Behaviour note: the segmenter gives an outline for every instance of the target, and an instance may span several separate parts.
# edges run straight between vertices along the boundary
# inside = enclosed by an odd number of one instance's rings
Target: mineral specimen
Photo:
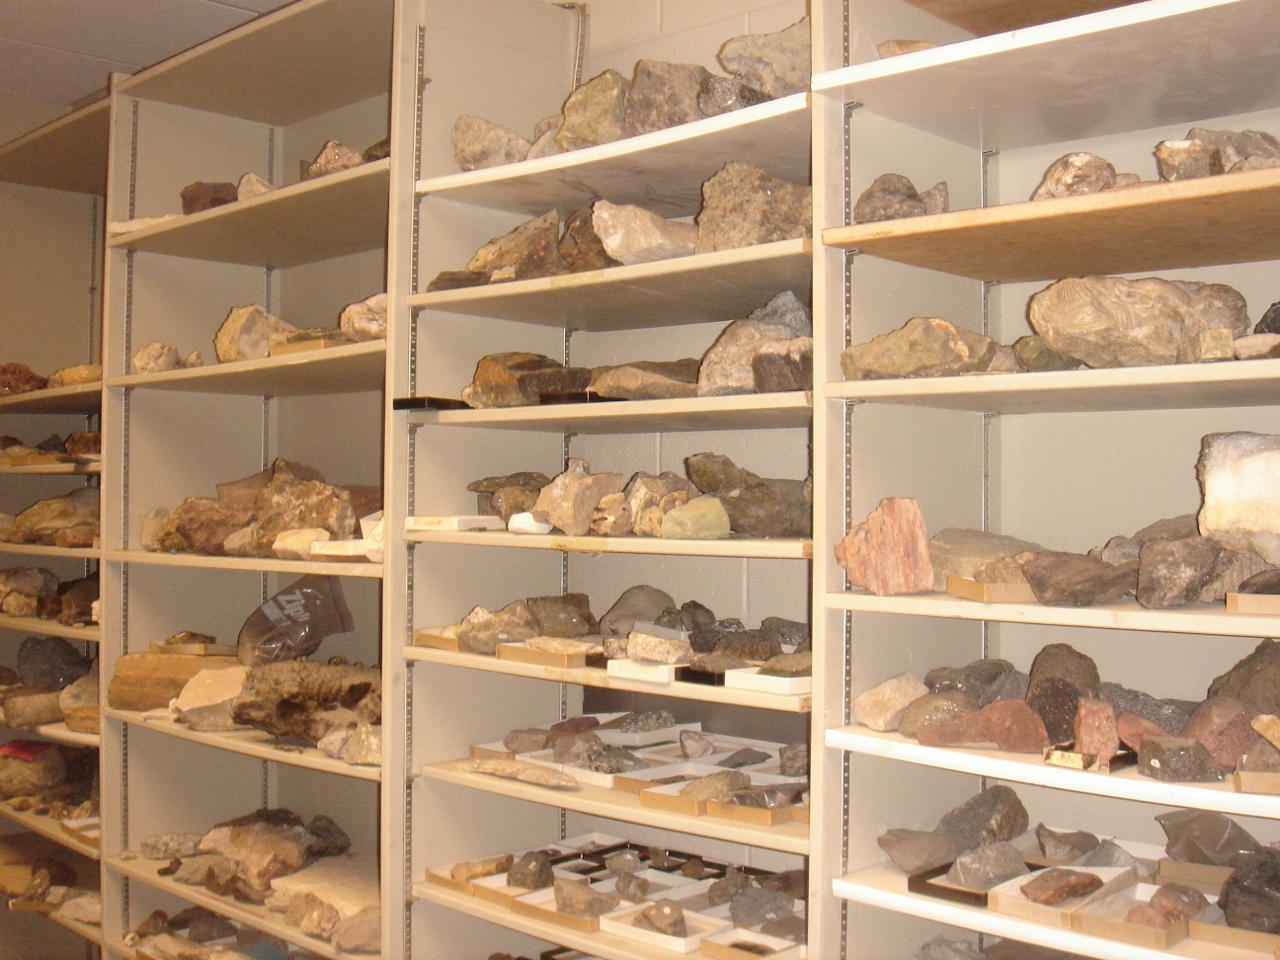
[[[805,17],[778,33],[741,36],[725,41],[716,58],[727,72],[740,78],[748,85],[773,98],[807,91],[809,87],[811,48],[809,19]]]
[[[1114,564],[1087,555],[1047,551],[1037,555],[1023,564],[1023,572],[1038,601],[1047,605],[1074,606],[1080,607],[1116,602],[1137,589],[1138,562]]]
[[[187,215],[197,213],[238,200],[237,185],[233,183],[217,182],[195,182],[183,188],[181,198],[183,213]]]
[[[534,619],[538,633],[546,637],[577,638],[599,633],[599,624],[591,613],[588,595],[581,593],[569,593],[564,595],[527,598],[525,602]]]
[[[249,668],[244,666],[200,671],[186,684],[174,702],[174,711],[195,731],[223,731],[235,729],[236,725],[232,718],[232,703],[241,694]]]
[[[589,208],[577,210],[568,217],[558,248],[562,261],[574,272],[597,270],[620,265],[618,261],[608,255],[593,225],[593,211]]]
[[[932,590],[934,579],[923,518],[916,500],[905,498],[885,498],[865,521],[852,527],[846,536],[835,548],[836,561],[846,570],[850,583],[880,596]]]
[[[621,902],[618,897],[593,888],[587,882],[562,878],[555,878],[554,883],[555,902],[557,911],[573,916],[588,917],[597,917],[616,909]]]
[[[605,495],[622,491],[623,475],[610,473],[591,475],[588,462],[570,457],[567,470],[540,491],[538,500],[531,512],[536,520],[549,523],[570,536],[581,536],[589,532],[594,509]]]
[[[174,346],[157,341],[149,344],[138,351],[131,360],[131,371],[136,374],[152,374],[193,367],[201,366],[203,361],[199,351],[193,352],[185,361]]]
[[[1271,493],[1280,471],[1280,437],[1246,432],[1212,433],[1204,437],[1197,470],[1203,497],[1203,505],[1198,516],[1200,533],[1217,541],[1230,550],[1253,552],[1269,563],[1280,561],[1280,512]]]
[[[76,365],[59,369],[48,378],[46,386],[50,389],[100,381],[102,377],[102,368],[100,364],[90,363]]]
[[[698,225],[696,253],[705,253],[809,236],[812,229],[812,188],[772,176],[761,169],[732,160],[702,185],[703,205],[697,219]]]
[[[17,363],[0,364],[0,396],[5,396],[17,394],[43,389],[47,386],[47,380],[31,371],[25,364]]]
[[[542,851],[530,851],[522,856],[512,864],[507,873],[507,882],[508,886],[530,890],[538,890],[552,885],[554,879],[548,855]]]
[[[1167,181],[1175,181],[1200,178],[1219,175],[1225,172],[1222,157],[1217,147],[1199,140],[1168,140],[1160,142],[1155,149],[1160,178]]]
[[[661,524],[661,537],[669,539],[723,539],[729,536],[731,529],[731,520],[723,502],[715,496],[699,496],[684,504],[675,507],[663,514]]]
[[[668,220],[638,206],[613,204],[601,199],[592,206],[592,226],[599,237],[608,256],[626,265],[632,265],[695,254],[700,231],[693,224]]]
[[[1120,742],[1115,713],[1112,704],[1104,700],[1081,698],[1078,704],[1078,710],[1074,722],[1074,740],[1075,752],[1098,757],[1099,769],[1103,772],[1109,771],[1110,761],[1119,750]]]
[[[387,321],[387,294],[382,292],[345,306],[339,315],[339,326],[343,333],[357,342],[362,342],[386,339]]]
[[[1041,182],[1030,198],[1034,201],[1099,192],[1114,188],[1116,184],[1116,170],[1110,162],[1093,154],[1080,152],[1068,154],[1058,159],[1047,169]]]
[[[1082,831],[1063,832],[1055,831],[1040,823],[1034,830],[1040,850],[1047,858],[1059,860],[1075,861],[1085,856],[1099,846],[1099,840],[1096,835]]]
[[[663,362],[641,361],[615,366],[597,367],[592,370],[590,389],[601,397],[632,400],[667,399],[697,396],[700,361],[691,357],[680,360]]]
[[[898,330],[877,337],[868,342],[846,348],[841,355],[841,367],[847,379],[856,380],[948,376],[985,370],[993,360],[998,345],[994,340],[938,318],[914,317]]]
[[[876,222],[948,212],[949,207],[948,185],[945,181],[940,182],[923,194],[918,193],[912,181],[906,177],[895,173],[880,175],[859,197],[854,207],[854,223]]]
[[[979,569],[989,562],[1025,552],[1039,553],[1045,549],[1038,544],[1012,537],[980,530],[957,528],[945,528],[928,541],[928,549],[934,573],[933,590],[946,591],[947,577],[952,575],[973,580]]]
[[[1141,739],[1139,754],[1139,772],[1154,779],[1170,782],[1209,782],[1223,780],[1224,770],[1216,764],[1204,745],[1195,740],[1151,735]]]
[[[1181,884],[1171,882],[1162,884],[1151,896],[1150,907],[1171,923],[1175,923],[1190,919],[1201,913],[1208,905],[1206,897],[1197,889]]]
[[[882,682],[858,695],[854,700],[852,707],[854,716],[857,721],[876,731],[891,731],[897,729],[910,705],[930,692],[928,688],[910,672],[903,672]]]
[[[1242,701],[1230,696],[1210,696],[1193,712],[1180,732],[1181,737],[1195,740],[1203,744],[1218,765],[1227,770],[1234,770],[1242,758],[1258,739],[1259,735],[1250,724],[1254,714]]]
[[[678,794],[683,798],[694,801],[703,801],[716,798],[726,793],[747,788],[751,782],[748,774],[736,769],[727,769],[720,772],[697,778],[684,785]]]
[[[325,142],[317,156],[306,169],[305,179],[311,179],[353,168],[365,162],[362,153],[336,140],[331,139]]]
[[[656,621],[663,611],[676,605],[670,595],[654,587],[646,585],[636,585],[626,590],[600,620],[600,631],[604,636],[625,637],[632,631],[635,621],[650,622]]]
[[[769,98],[762,92],[740,82],[736,78],[708,75],[701,83],[697,103],[699,111],[705,117],[717,116],[725,113],[766,102]]]
[[[702,493],[714,496],[720,500],[730,520],[732,530],[740,535],[756,537],[801,537],[809,535],[811,528],[811,491],[805,481],[762,478],[738,466],[727,456],[710,453],[699,453],[686,458],[685,463],[690,480]]]
[[[496,759],[473,759],[459,763],[459,769],[465,772],[478,773],[528,783],[553,789],[569,790],[578,789],[578,783],[573,777],[543,765],[518,760]]]
[[[1098,875],[1059,867],[1054,867],[1038,873],[1029,881],[1020,887],[1020,892],[1028,899],[1034,902],[1047,905],[1057,905],[1069,900],[1087,895],[1103,887],[1103,881]]]
[[[252,171],[242,175],[236,186],[236,199],[241,201],[260,196],[277,189]]]
[[[634,136],[701,119],[702,113],[698,105],[698,97],[703,84],[711,75],[701,65],[676,63],[642,58],[635,65],[634,76],[625,97],[624,131],[626,136]]]
[[[693,648],[688,644],[679,640],[654,636],[633,630],[627,637],[627,656],[631,659],[667,664],[686,664],[693,658]]]
[[[261,305],[253,304],[245,307],[233,308],[217,331],[214,338],[215,352],[219,362],[224,363],[267,358],[272,344],[283,343],[289,334],[296,332],[297,328],[270,314]]]
[[[755,367],[757,359],[776,348],[788,352],[784,354],[767,354],[773,356],[789,356],[793,348],[803,352],[806,342],[811,353],[812,321],[808,310],[792,291],[784,291],[744,319],[729,324],[705,354],[697,375],[697,395],[714,396],[758,392],[767,392],[757,380]]]
[[[631,85],[617,70],[609,69],[578,86],[565,101],[563,107],[563,119],[554,135],[555,143],[562,149],[568,151],[614,141],[629,135],[624,128],[627,94]]]
[[[793,914],[795,909],[795,899],[783,893],[754,886],[746,886],[736,894],[730,904],[730,916],[736,926],[745,927],[758,926],[769,920],[778,919]]]
[[[1029,872],[1020,849],[1008,842],[998,842],[980,846],[965,852],[958,856],[946,876],[948,882],[968,890],[986,891],[1006,881]]]
[[[1050,739],[1041,716],[1025,700],[1008,699],[991,702],[976,712],[955,720],[937,722],[925,725],[915,734],[921,744],[933,746],[981,745],[993,743],[999,749],[1007,752],[1038,753],[1050,745]]]
[[[1230,927],[1273,934],[1280,933],[1280,850],[1266,849],[1240,858],[1223,888],[1219,903]]]

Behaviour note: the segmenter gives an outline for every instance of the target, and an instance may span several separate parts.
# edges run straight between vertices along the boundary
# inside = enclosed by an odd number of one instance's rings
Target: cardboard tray
[[[680,791],[686,784],[681,782],[667,785],[647,788],[640,792],[640,803],[642,807],[649,807],[696,816],[707,816],[709,800],[695,801],[679,796]],[[752,786],[765,786],[783,783],[797,783],[796,779],[752,772],[750,776]],[[716,768],[719,773],[724,768]]]
[[[413,645],[422,646],[454,652],[462,652],[463,648],[457,638],[443,635],[438,632],[441,628],[423,628],[414,631],[412,639]]]
[[[1164,950],[1189,936],[1189,923],[1185,920],[1163,929],[1125,922],[1124,918],[1133,906],[1147,903],[1158,888],[1151,884],[1139,884],[1134,887],[1092,902],[1071,914],[1072,929],[1082,933],[1153,949]]]
[[[686,761],[656,766],[647,771],[637,771],[614,775],[614,789],[639,794],[643,791],[658,785],[657,781],[672,777],[681,777],[688,776],[694,778],[705,776],[718,772],[722,769],[699,761]]]
[[[777,766],[780,750],[786,745],[778,742],[712,734],[708,734],[713,738],[714,752],[703,757],[693,758],[687,761],[701,764],[714,766],[721,760],[742,748],[753,748],[769,754],[771,759],[759,765],[762,770],[770,764]],[[659,757],[670,763],[682,763],[686,761],[678,742],[669,744],[657,745],[642,751],[645,756]],[[755,766],[743,769],[756,769]]]
[[[1240,793],[1270,795],[1280,795],[1280,773],[1272,772],[1257,772],[1236,770],[1233,774],[1233,782],[1236,792]]]
[[[988,892],[988,908],[996,912],[1026,920],[1060,928],[1072,929],[1072,913],[1087,905],[1136,885],[1137,873],[1134,867],[1088,868],[1071,868],[1097,875],[1103,882],[1103,886],[1086,897],[1075,898],[1055,906],[1034,903],[1021,894],[1021,886],[1033,878],[1039,871],[1004,882]]]
[[[582,932],[595,932],[600,929],[600,917],[584,917],[562,913],[556,907],[554,887],[549,887],[513,899],[509,906],[514,913]]]
[[[650,887],[647,897],[651,901],[669,897],[680,888],[696,882],[682,874],[659,871],[651,868],[647,868],[637,872],[639,876],[649,881]],[[612,875],[607,878],[594,884],[596,888],[604,892],[615,893],[617,877]],[[624,900],[624,904],[629,903]]]
[[[1189,936],[1194,939],[1249,950],[1258,951],[1273,955],[1280,955],[1280,935],[1272,934],[1229,927],[1222,923],[1207,922],[1193,919],[1189,926]]]
[[[762,957],[772,960],[799,960],[805,956],[806,947],[781,938],[770,936],[748,929],[735,929],[703,937],[699,953],[714,960],[758,960]],[[737,944],[749,944],[757,949],[738,949]]]
[[[495,652],[495,659],[533,664],[540,666],[566,668],[601,667],[606,663],[602,653],[557,653],[549,651],[528,648],[524,642],[498,643]]]
[[[1221,893],[1221,889],[1232,872],[1232,868],[1201,864],[1188,863],[1163,857],[1159,862],[1157,883],[1176,882],[1193,887],[1208,895],[1217,896]]]
[[[800,677],[784,677],[760,676],[758,666],[728,670],[725,675],[725,687],[784,695],[812,694],[813,682],[812,676]]]
[[[1231,613],[1273,615],[1280,614],[1280,595],[1229,593],[1225,597],[1227,611]]]
[[[946,594],[979,602],[994,603],[1034,603],[1038,602],[1029,584],[1023,583],[1019,584],[985,583],[952,575],[947,578]]]
[[[638,928],[632,925],[636,917],[650,905],[641,904],[630,906],[600,918],[600,929],[615,935],[679,953],[688,954],[698,950],[703,937],[730,929],[732,925],[727,921],[688,911],[684,914],[688,935],[684,937],[669,936],[655,931]]]
[[[238,657],[238,647],[234,645],[196,643],[172,644],[152,640],[150,644],[150,652],[157,653],[177,654],[201,656],[215,656]]]
[[[773,826],[783,823],[791,822],[795,819],[794,812],[794,805],[782,807],[766,808],[752,807],[714,799],[707,802],[706,815],[714,818],[765,826]]]

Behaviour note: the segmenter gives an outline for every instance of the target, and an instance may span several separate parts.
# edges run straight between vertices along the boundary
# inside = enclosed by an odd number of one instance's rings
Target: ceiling
[[[110,72],[133,73],[284,4],[289,0],[0,0],[0,99],[66,106],[106,86]]]

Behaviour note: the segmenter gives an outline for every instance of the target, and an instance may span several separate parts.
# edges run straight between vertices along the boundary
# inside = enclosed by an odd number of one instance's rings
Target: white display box
[[[728,922],[685,910],[684,917],[687,929],[687,937],[676,937],[633,926],[634,921],[650,904],[633,905],[600,918],[600,930],[682,954],[688,954],[698,950],[703,937],[722,932],[732,926]]]
[[[669,684],[675,681],[677,666],[651,663],[620,658],[609,660],[606,669],[608,675],[626,679],[662,684]]]

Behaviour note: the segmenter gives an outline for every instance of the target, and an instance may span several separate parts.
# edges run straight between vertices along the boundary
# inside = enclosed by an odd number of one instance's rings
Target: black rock
[[[779,645],[794,645],[800,648],[795,652],[803,652],[808,649],[808,644],[810,640],[810,627],[808,623],[790,620],[780,617],[766,617],[761,622],[760,629],[768,640]]]
[[[1098,685],[1098,699],[1111,701],[1117,717],[1122,713],[1132,713],[1159,726],[1173,735],[1178,735],[1193,710],[1186,709],[1177,702],[1160,700],[1144,692],[1128,688],[1116,683],[1104,682]]]
[[[1064,744],[1073,740],[1076,715],[1079,708],[1080,695],[1075,686],[1068,680],[1058,677],[1045,677],[1039,683],[1033,693],[1027,697],[1027,703],[1040,715],[1052,744]]]
[[[1029,825],[1029,815],[1014,790],[1007,786],[997,785],[983,791],[943,816],[938,823],[935,832],[957,837],[966,841],[966,849],[983,844],[1009,840],[1025,832]]]
[[[1280,850],[1265,849],[1240,860],[1224,886],[1219,902],[1229,926],[1249,930],[1274,934],[1280,933]]]
[[[1244,593],[1273,595],[1280,594],[1280,570],[1267,570],[1249,577],[1240,584],[1237,592]]]
[[[1255,326],[1253,333],[1258,334],[1269,334],[1280,333],[1280,302],[1272,304]]]
[[[764,763],[770,759],[770,754],[753,748],[745,747],[736,751],[719,762],[716,766],[734,769]]]
[[[1171,737],[1148,736],[1142,740],[1139,755],[1138,771],[1143,775],[1166,782],[1208,782],[1221,781],[1225,775],[1223,769],[1216,764],[1204,745],[1194,740]]]

